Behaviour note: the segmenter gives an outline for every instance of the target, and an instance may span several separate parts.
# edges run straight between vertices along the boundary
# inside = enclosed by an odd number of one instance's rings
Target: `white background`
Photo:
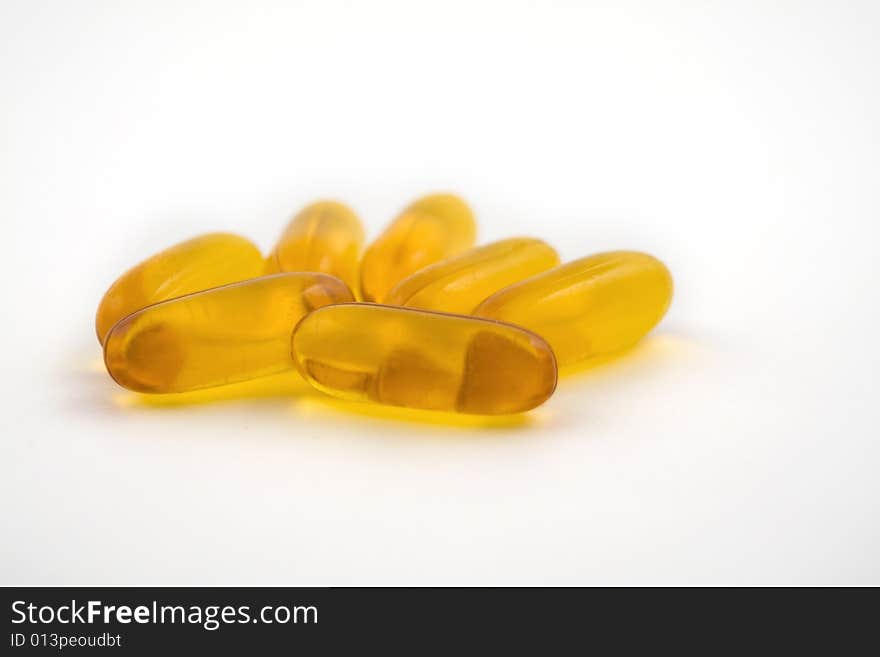
[[[880,6],[875,2],[362,2],[1,2],[0,10],[0,208],[3,288],[0,395],[0,584],[880,584],[880,443],[878,439],[878,221],[880,217]],[[677,284],[674,306],[655,334],[626,358],[561,381],[557,394],[534,414],[499,422],[434,423],[418,415],[329,402],[294,379],[159,405],[118,388],[102,371],[92,316],[103,291],[122,270],[167,245],[207,230],[241,231],[267,250],[293,211],[318,197],[336,197],[354,206],[374,236],[402,205],[422,193],[445,189],[463,194],[478,214],[481,242],[512,235],[540,235],[569,259],[609,248],[646,249],[668,262]]]

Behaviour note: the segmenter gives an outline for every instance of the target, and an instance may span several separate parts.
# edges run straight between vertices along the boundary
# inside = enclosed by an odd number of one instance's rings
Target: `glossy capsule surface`
[[[386,300],[387,304],[454,313],[466,314],[472,312],[479,303],[495,292],[509,285],[549,269],[559,264],[559,257],[555,250],[543,241],[531,238],[511,238],[472,249],[458,256],[452,257],[421,269],[396,285]]]
[[[96,331],[99,341],[103,343],[111,327],[125,316],[149,305],[187,294],[259,276],[263,273],[264,259],[258,248],[246,238],[230,233],[211,233],[199,236],[167,248],[133,267],[114,282],[103,296],[96,313]]]
[[[596,357],[614,353],[632,345],[649,332],[665,314],[671,302],[673,287],[671,275],[663,263],[649,255],[637,252],[618,251],[598,254],[570,262],[503,289],[485,300],[475,310],[474,315],[510,322],[525,327],[544,337],[552,346],[560,367],[565,367]]]
[[[317,310],[304,318],[294,332],[291,342],[291,353],[302,375],[315,387],[336,397],[421,409],[492,415],[522,412],[541,404],[555,389],[557,375],[555,357],[546,342],[533,333],[511,325],[462,316],[371,304],[342,304]]]
[[[397,283],[425,266],[458,254],[473,246],[476,235],[476,227],[473,213],[465,202],[456,196],[449,194],[437,194],[420,198],[407,207],[366,250],[361,265],[361,286],[363,299],[367,301],[384,302],[388,293]]]
[[[120,385],[139,392],[161,393],[182,392],[246,380],[283,371],[293,367],[290,357],[290,335],[298,321],[309,311],[333,303],[353,301],[352,294],[343,282],[326,274],[314,273],[279,273],[196,293],[147,307],[123,319],[113,327],[104,343],[104,357],[107,370]]]
[[[358,286],[359,257],[364,241],[364,231],[360,219],[350,208],[341,203],[333,201],[319,201],[304,208],[288,224],[266,261],[266,273],[305,271],[326,273],[338,277],[354,291]]]

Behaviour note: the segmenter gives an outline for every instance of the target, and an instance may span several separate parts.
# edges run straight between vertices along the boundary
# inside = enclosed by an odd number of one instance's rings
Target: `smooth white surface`
[[[0,414],[0,584],[880,584],[880,445],[878,441],[878,221],[880,217],[880,6],[874,2],[585,3],[445,2],[298,3],[18,2],[0,2],[0,220],[3,226]],[[242,231],[267,250],[292,211],[319,196],[337,196],[360,212],[372,237],[412,197],[437,189],[457,190],[475,206],[483,242],[519,233],[541,236],[570,258],[616,247],[648,250],[667,261],[678,283],[674,306],[659,330],[638,351],[612,364],[561,382],[557,395],[523,423],[497,427],[439,425],[359,407],[340,408],[311,393],[283,394],[174,407],[150,407],[116,386],[101,370],[92,314],[104,289],[126,267],[168,244],[209,229]]]

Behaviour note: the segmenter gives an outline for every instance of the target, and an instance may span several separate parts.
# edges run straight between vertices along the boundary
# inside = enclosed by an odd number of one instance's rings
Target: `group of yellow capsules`
[[[292,219],[267,259],[247,238],[227,233],[206,234],[172,246],[128,270],[106,291],[97,311],[96,328],[108,372],[121,386],[142,393],[176,393],[233,383],[295,369],[314,387],[335,397],[430,410],[492,415],[526,412],[547,400],[556,388],[558,371],[631,347],[660,321],[672,300],[672,277],[662,262],[647,254],[629,251],[601,253],[562,264],[555,249],[537,238],[510,238],[475,248],[476,224],[470,206],[453,194],[436,194],[420,198],[405,208],[361,256],[365,233],[357,215],[343,203],[322,201],[309,205]]]

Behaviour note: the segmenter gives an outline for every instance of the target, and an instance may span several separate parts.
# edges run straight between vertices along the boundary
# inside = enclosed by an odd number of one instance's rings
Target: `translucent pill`
[[[358,216],[344,204],[333,201],[320,201],[307,206],[292,219],[267,259],[266,273],[305,271],[326,273],[341,279],[354,291],[358,286],[358,262],[364,239],[364,231]]]
[[[541,240],[529,238],[512,238],[472,249],[462,254],[425,267],[397,284],[387,297],[386,304],[463,314],[470,313],[482,301],[495,292],[509,285],[551,268],[559,264],[559,257],[554,249]]]
[[[187,294],[259,276],[263,273],[264,260],[258,248],[244,237],[226,233],[212,233],[199,236],[175,245],[156,254],[130,269],[114,282],[104,295],[99,305],[96,316],[96,330],[99,341],[103,343],[108,332],[116,322],[131,313],[152,304]]]
[[[283,371],[292,367],[290,356],[290,336],[295,325],[309,311],[329,304],[354,301],[352,294],[342,281],[326,274],[314,273],[279,273],[196,293],[150,306],[124,318],[111,329],[104,344],[104,357],[107,370],[120,385],[135,391],[158,393],[182,392],[246,380]]]
[[[663,317],[671,302],[673,287],[671,275],[663,263],[644,253],[619,251],[599,254],[565,264],[503,289],[485,300],[474,311],[475,315],[510,322],[527,328],[544,337],[552,347],[561,368],[590,358],[609,354],[631,346],[649,332]]]
[[[535,334],[515,326],[463,316],[371,304],[342,304],[317,310],[304,318],[294,332],[291,342],[291,353],[302,375],[315,387],[337,397],[422,409],[493,415],[526,411],[544,402],[554,392],[557,375],[555,358],[547,343]]]
[[[424,267],[440,260],[460,253],[474,245],[476,233],[474,217],[466,203],[456,196],[448,194],[438,194],[421,198],[408,206],[366,250],[361,266],[361,287],[364,300],[383,302],[392,288],[400,281]]]

